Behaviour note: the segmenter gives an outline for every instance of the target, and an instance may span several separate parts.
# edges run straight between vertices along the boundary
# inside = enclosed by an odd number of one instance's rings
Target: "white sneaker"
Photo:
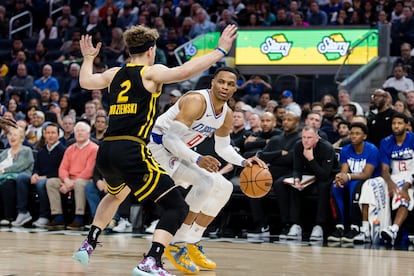
[[[32,225],[38,228],[45,228],[48,223],[49,223],[49,219],[48,218],[40,217],[32,224]]]
[[[354,244],[358,244],[371,243],[371,237],[369,232],[370,231],[366,232],[361,231],[359,234],[354,237],[353,242]]]
[[[120,219],[117,226],[112,229],[113,232],[124,233],[132,232],[132,225],[128,220],[124,218],[120,218]]]
[[[310,241],[322,241],[323,239],[323,230],[321,226],[317,225],[313,227],[310,237]]]
[[[19,213],[15,221],[14,221],[10,224],[15,227],[19,227],[22,226],[27,223],[31,220],[32,220],[32,217],[29,212],[25,212],[27,213]]]
[[[382,230],[381,232],[381,236],[384,240],[385,242],[391,244],[389,245],[394,245],[395,240],[397,237],[397,232],[394,232],[391,227],[392,226],[388,226],[388,227]]]
[[[6,219],[2,219],[0,222],[0,226],[10,226],[11,222],[10,221]]]
[[[293,224],[290,229],[286,237],[286,239],[291,240],[301,240],[302,238],[302,230],[301,226],[297,225],[298,224]]]
[[[151,222],[150,226],[149,226],[145,229],[145,233],[153,234],[155,230],[157,223],[158,225],[159,220],[155,220]]]

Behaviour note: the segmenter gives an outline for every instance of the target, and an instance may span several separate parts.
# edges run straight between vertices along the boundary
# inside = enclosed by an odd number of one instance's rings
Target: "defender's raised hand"
[[[230,50],[234,41],[238,35],[237,32],[238,27],[235,25],[228,25],[223,31],[220,38],[218,43],[218,47],[224,50],[228,53]]]
[[[80,41],[80,46],[83,57],[96,57],[99,53],[102,43],[100,42],[97,43],[96,47],[93,46],[92,40],[92,36],[88,35],[82,35]]]

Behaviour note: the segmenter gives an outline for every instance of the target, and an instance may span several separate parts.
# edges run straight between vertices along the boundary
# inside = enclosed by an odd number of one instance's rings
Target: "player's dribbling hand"
[[[245,160],[245,162],[244,166],[247,167],[247,166],[250,167],[255,163],[259,165],[259,167],[263,168],[268,169],[268,167],[266,163],[259,158],[255,156],[254,156],[252,157],[251,157]]]
[[[201,168],[203,168],[210,172],[218,172],[219,168],[221,165],[221,163],[215,158],[211,156],[207,155],[205,156],[200,156],[199,161],[198,159],[197,165]]]

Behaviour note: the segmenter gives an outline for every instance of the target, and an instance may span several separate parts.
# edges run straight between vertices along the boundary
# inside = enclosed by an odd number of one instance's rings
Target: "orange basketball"
[[[264,168],[259,167],[256,163],[251,167],[245,167],[242,171],[240,175],[240,188],[244,194],[251,198],[260,198],[266,195],[270,190],[272,186],[273,181],[272,176],[269,170]]]

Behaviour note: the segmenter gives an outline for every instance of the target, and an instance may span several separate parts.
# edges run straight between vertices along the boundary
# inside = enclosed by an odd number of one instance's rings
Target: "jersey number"
[[[194,146],[199,140],[203,138],[203,135],[199,134],[197,135],[187,142],[187,144],[190,148]]]
[[[117,103],[123,103],[128,102],[129,97],[125,95],[130,89],[131,87],[131,82],[130,80],[126,80],[121,84],[121,88],[123,88],[119,93],[117,99]]]
[[[401,161],[399,162],[398,163],[399,170],[400,172],[407,171],[407,167],[406,163],[407,162]]]

